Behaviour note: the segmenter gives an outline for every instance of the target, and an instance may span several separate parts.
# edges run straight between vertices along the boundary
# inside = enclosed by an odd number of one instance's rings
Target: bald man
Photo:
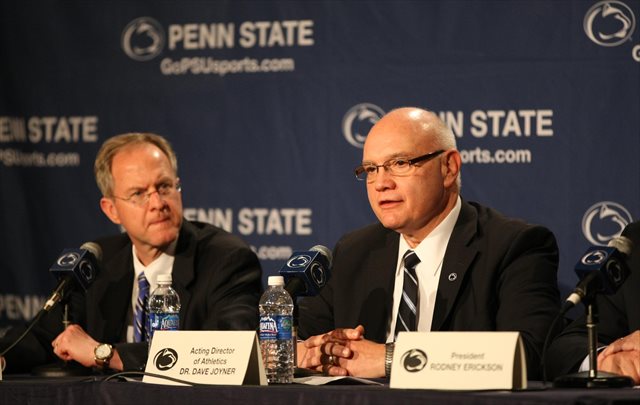
[[[379,222],[342,236],[334,250],[333,277],[318,297],[301,300],[299,333],[302,340],[298,345],[298,365],[334,375],[351,375],[365,377],[389,376],[394,338],[401,331],[520,331],[525,346],[529,377],[534,379],[538,374],[540,354],[546,333],[559,307],[557,280],[558,249],[554,236],[548,229],[506,217],[492,209],[460,198],[460,178],[461,160],[453,133],[434,113],[418,108],[401,108],[392,111],[379,120],[369,132],[364,146],[362,163],[354,171],[366,188],[370,205]]]

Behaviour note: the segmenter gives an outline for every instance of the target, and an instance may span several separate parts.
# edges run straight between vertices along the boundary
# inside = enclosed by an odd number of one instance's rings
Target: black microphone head
[[[330,277],[332,257],[331,251],[327,248],[321,245],[316,245],[308,251],[295,251],[278,273],[285,278],[285,288],[292,297],[305,296],[316,296],[326,284]]]
[[[65,249],[58,258],[49,271],[60,281],[66,277],[70,277],[81,287],[85,290],[90,286],[98,275],[99,269],[97,262],[102,258],[102,249],[95,243],[91,242],[87,242],[79,249]]]
[[[581,281],[576,289],[580,289],[579,293],[583,296],[589,293],[595,293],[612,294],[616,292],[624,282],[629,274],[629,268],[626,261],[628,255],[631,251],[632,242],[624,237],[613,238],[607,247],[599,246],[591,246],[576,265],[575,271]]]

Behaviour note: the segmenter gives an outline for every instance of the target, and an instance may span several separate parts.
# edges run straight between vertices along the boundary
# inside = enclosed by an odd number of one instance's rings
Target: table
[[[386,385],[340,385],[310,386],[298,384],[267,386],[176,386],[149,384],[138,381],[104,381],[104,377],[84,377],[43,379],[25,376],[5,376],[5,380],[0,383],[0,404],[63,404],[67,405],[104,404],[134,404],[138,405],[171,403],[192,405],[205,404],[299,404],[303,405],[320,404],[385,404],[542,404],[546,405],[565,404],[640,404],[640,389],[562,389],[544,388],[541,383],[530,382],[530,390],[516,392],[500,391],[469,392],[422,390],[401,390],[391,389]]]

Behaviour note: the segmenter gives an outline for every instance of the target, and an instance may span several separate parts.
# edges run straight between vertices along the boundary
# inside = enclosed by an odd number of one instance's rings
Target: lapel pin
[[[455,273],[450,273],[448,276],[448,280],[452,282],[456,280],[457,278],[457,274]]]

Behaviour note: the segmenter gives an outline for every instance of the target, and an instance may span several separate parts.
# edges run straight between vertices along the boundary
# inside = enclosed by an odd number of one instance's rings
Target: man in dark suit
[[[146,321],[140,321],[137,331],[135,323],[138,300],[144,300],[143,291],[153,292],[159,274],[170,274],[181,301],[180,329],[197,330],[255,330],[258,322],[257,308],[261,290],[261,270],[257,257],[243,241],[219,228],[206,224],[183,220],[180,182],[177,176],[177,160],[169,143],[158,135],[143,133],[129,133],[108,139],[101,148],[95,162],[96,179],[103,196],[100,201],[101,208],[111,221],[123,227],[127,233],[97,241],[103,252],[100,275],[85,294],[75,293],[70,299],[72,325],[63,330],[53,314],[21,344],[7,354],[8,371],[24,371],[53,358],[52,353],[64,360],[73,360],[87,367],[98,367],[116,370],[143,369],[147,356]],[[11,334],[2,341],[8,342],[16,334]]]
[[[369,132],[364,147],[362,165],[356,168],[356,175],[366,183],[370,205],[380,222],[348,234],[337,243],[334,252],[333,277],[319,296],[302,300],[300,304],[299,334],[304,341],[298,344],[298,365],[323,371],[329,374],[377,377],[388,375],[395,336],[401,330],[434,331],[520,331],[524,342],[530,378],[537,375],[540,353],[547,330],[559,308],[559,295],[556,282],[558,252],[554,236],[545,228],[505,217],[493,210],[474,203],[465,202],[459,196],[461,159],[452,133],[434,113],[416,108],[401,108],[388,113]],[[404,255],[417,256],[418,260],[404,265]],[[402,286],[413,284],[416,295]]]
[[[636,385],[640,385],[640,222],[634,222],[626,227],[622,234],[630,239],[634,244],[628,263],[631,271],[629,277],[618,291],[613,295],[597,295],[596,300],[599,317],[599,322],[597,326],[599,344],[608,346],[598,354],[598,370],[632,377]],[[581,367],[588,355],[588,344],[586,324],[586,316],[579,317],[568,326],[553,342],[549,348],[546,358],[547,369],[549,377],[554,378],[578,371],[584,371],[588,369],[588,363]]]

